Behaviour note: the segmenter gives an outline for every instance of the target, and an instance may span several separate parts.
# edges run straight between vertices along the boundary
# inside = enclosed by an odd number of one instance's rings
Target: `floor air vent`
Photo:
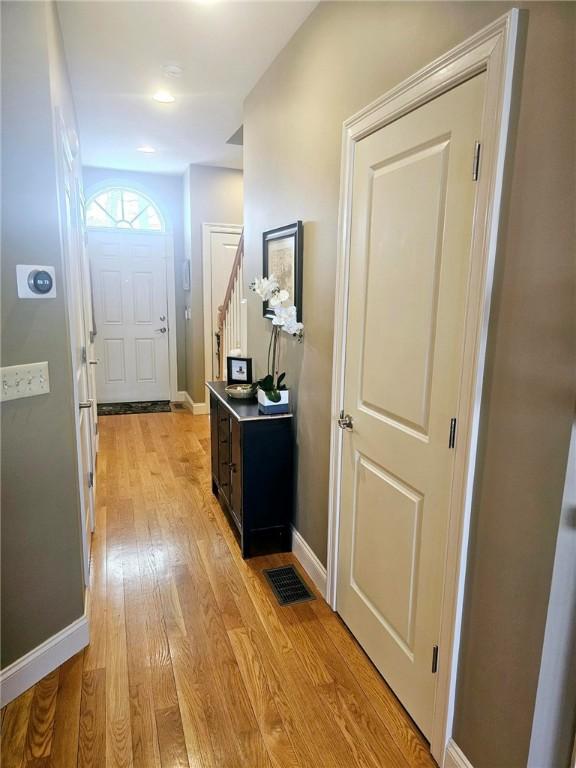
[[[264,569],[263,572],[271,587],[280,605],[287,605],[316,599],[293,566],[286,566],[269,569]]]

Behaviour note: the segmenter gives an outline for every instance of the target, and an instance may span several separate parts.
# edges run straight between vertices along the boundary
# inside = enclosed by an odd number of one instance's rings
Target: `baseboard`
[[[187,392],[185,391],[177,391],[175,396],[172,400],[172,402],[185,402],[187,396]]]
[[[473,768],[473,766],[456,743],[451,738],[447,744],[443,768]]]
[[[316,587],[324,598],[326,594],[326,569],[305,540],[297,530],[293,527],[292,532],[292,551]]]
[[[205,415],[209,413],[209,403],[195,403],[190,396],[187,391],[182,391],[177,394],[182,395],[181,402],[195,415]]]
[[[180,393],[178,393],[182,395],[182,401],[186,408],[188,408],[193,413],[193,409],[194,403],[188,392],[184,391]]]
[[[89,622],[86,612],[81,617],[0,672],[0,708],[4,706],[34,685],[44,677],[88,645],[89,641]]]

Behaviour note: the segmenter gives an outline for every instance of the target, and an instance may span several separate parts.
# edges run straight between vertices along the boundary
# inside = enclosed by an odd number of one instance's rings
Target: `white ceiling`
[[[83,161],[85,165],[118,169],[163,172],[182,172],[189,163],[242,168],[242,148],[225,143],[241,125],[243,100],[280,51],[315,7],[317,2],[272,1],[258,2],[203,2],[167,0],[156,2],[141,0],[63,0],[58,7],[68,66],[78,118]],[[169,89],[177,99],[173,104],[159,104],[150,97],[159,89]],[[176,63],[184,69],[180,79],[167,78],[161,66]],[[156,147],[156,154],[146,155],[136,150],[141,144]]]

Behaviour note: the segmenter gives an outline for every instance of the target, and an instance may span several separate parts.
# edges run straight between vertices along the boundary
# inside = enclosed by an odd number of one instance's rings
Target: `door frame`
[[[342,139],[340,197],[333,362],[327,572],[327,602],[336,610],[342,452],[342,431],[336,422],[343,406],[350,257],[350,235],[355,145],[363,138],[480,73],[487,72],[485,106],[479,138],[482,155],[473,223],[471,268],[464,340],[464,356],[457,412],[458,428],[450,503],[439,643],[439,662],[430,751],[440,765],[444,765],[446,746],[452,734],[457,665],[459,649],[472,497],[478,442],[480,409],[486,352],[490,306],[498,237],[507,143],[512,109],[514,72],[518,35],[519,10],[512,10],[431,63],[344,122]],[[470,166],[472,172],[473,155],[471,147]]]
[[[177,362],[177,339],[175,287],[174,240],[172,231],[165,225],[165,230],[160,232],[147,230],[135,231],[111,228],[95,227],[86,227],[87,241],[89,241],[90,233],[105,234],[109,235],[127,232],[128,233],[145,235],[164,239],[166,262],[167,306],[168,316],[168,340],[169,392],[171,402],[178,402],[183,399],[178,389]],[[93,187],[87,197],[88,202],[99,191],[110,186],[120,186],[124,189],[132,189],[128,185],[111,182]],[[92,258],[88,249],[88,258],[91,266]],[[151,198],[156,206],[160,209],[155,199]],[[134,191],[141,192],[139,188],[133,187]],[[98,326],[96,322],[96,336],[98,333]]]
[[[202,223],[202,262],[203,284],[203,314],[204,336],[204,374],[205,382],[212,380],[211,370],[212,350],[210,331],[212,312],[212,303],[211,280],[212,273],[210,240],[213,233],[242,235],[243,225],[215,223]],[[208,404],[208,398],[205,403]]]

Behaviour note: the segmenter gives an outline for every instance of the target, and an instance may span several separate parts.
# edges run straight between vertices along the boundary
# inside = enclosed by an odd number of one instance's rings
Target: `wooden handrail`
[[[218,307],[218,315],[217,334],[221,335],[223,328],[226,311],[232,295],[233,287],[242,263],[244,252],[244,237],[242,233],[237,249],[232,267],[224,300],[222,305]]]

